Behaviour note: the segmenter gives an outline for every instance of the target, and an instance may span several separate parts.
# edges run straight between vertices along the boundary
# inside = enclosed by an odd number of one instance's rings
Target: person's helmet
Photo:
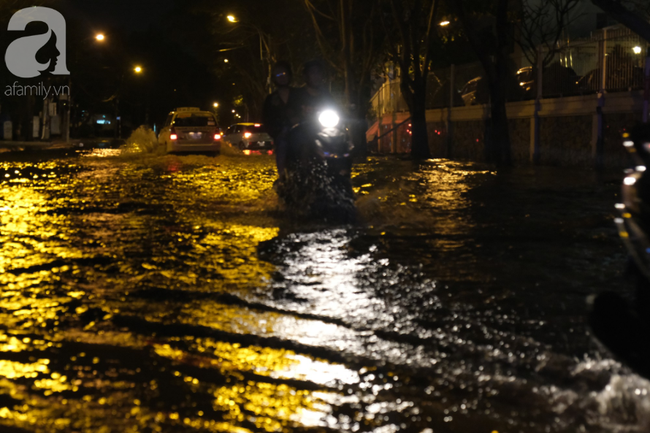
[[[278,84],[278,80],[282,74],[286,74],[288,79],[287,84],[290,82],[293,75],[291,66],[289,62],[285,61],[278,61],[273,65],[272,70],[272,79],[274,83]]]
[[[317,60],[311,60],[304,63],[303,68],[303,75],[307,75],[313,69],[318,69],[321,73],[325,74],[326,73],[326,69],[322,62],[321,62]]]

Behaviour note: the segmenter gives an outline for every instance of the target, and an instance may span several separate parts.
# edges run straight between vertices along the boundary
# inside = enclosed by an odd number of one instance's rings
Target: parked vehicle
[[[273,149],[273,140],[270,135],[266,132],[262,124],[258,123],[238,123],[230,126],[225,133],[224,140],[233,146],[237,147],[241,150],[262,150],[269,151]]]
[[[467,82],[460,92],[462,100],[466,106],[474,105],[479,104],[486,104],[489,98],[489,93],[487,88],[486,81],[481,77],[477,77]]]
[[[199,152],[220,153],[222,135],[213,113],[206,111],[202,111],[198,108],[190,107],[183,107],[169,113],[166,121],[159,135],[158,140],[159,144],[165,147],[166,152]]]

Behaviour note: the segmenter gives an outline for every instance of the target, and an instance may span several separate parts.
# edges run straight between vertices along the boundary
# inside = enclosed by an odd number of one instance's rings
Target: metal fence
[[[536,99],[541,90],[540,98],[553,98],[591,94],[601,92],[617,92],[643,89],[644,82],[644,62],[650,44],[626,28],[608,28],[598,32],[589,39],[571,43],[553,50],[550,61],[533,65],[521,54],[518,59],[512,56],[506,96],[509,102]],[[428,109],[475,105],[489,103],[489,92],[481,63],[455,65],[444,69],[431,71],[428,78],[426,100]],[[407,111],[408,107],[401,94],[399,79],[384,83],[371,100],[371,117],[376,118],[397,112]],[[538,53],[538,59],[546,59],[548,52],[540,49]]]

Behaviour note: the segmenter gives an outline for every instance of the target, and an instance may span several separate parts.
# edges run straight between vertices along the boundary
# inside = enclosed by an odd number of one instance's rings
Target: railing
[[[524,57],[512,58],[507,90],[507,100],[511,102],[536,99],[541,89],[541,98],[583,95],[604,92],[617,92],[643,89],[645,57],[650,44],[626,28],[610,28],[602,30],[587,40],[571,43],[554,51],[550,61],[543,66],[530,64]],[[428,109],[464,106],[489,103],[489,92],[481,64],[477,62],[431,71],[428,78],[426,105]],[[371,117],[375,119],[393,113],[409,110],[400,91],[399,79],[384,83],[371,100]],[[548,51],[540,50],[537,57],[544,59]]]

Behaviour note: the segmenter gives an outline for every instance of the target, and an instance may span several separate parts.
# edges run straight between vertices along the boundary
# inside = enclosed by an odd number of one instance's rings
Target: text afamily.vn
[[[28,96],[42,96],[44,100],[51,96],[70,95],[70,89],[68,85],[56,86],[46,86],[43,82],[32,85],[22,85],[15,81],[12,85],[7,85],[5,90],[4,95],[8,97],[17,96],[17,97]]]

